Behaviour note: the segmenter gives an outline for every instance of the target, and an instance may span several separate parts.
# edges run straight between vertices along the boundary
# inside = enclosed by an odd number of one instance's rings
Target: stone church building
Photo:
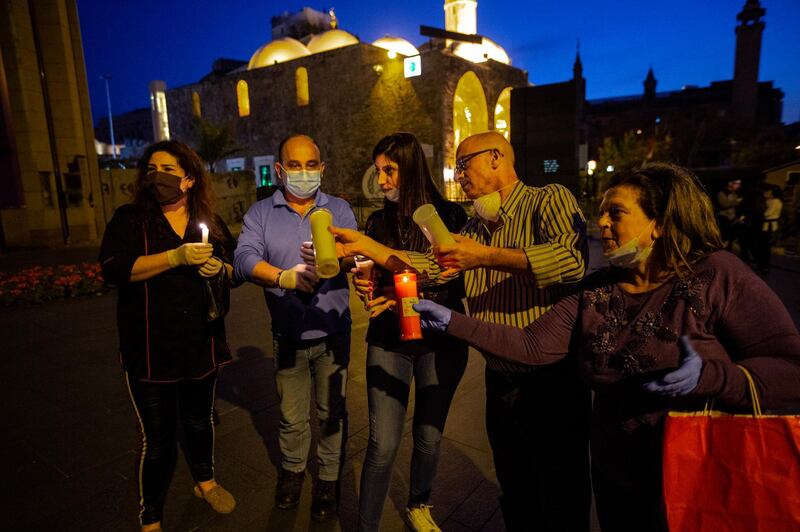
[[[377,197],[377,188],[371,176],[371,150],[381,137],[396,131],[413,132],[424,146],[433,173],[450,197],[457,197],[461,190],[452,182],[455,151],[458,141],[474,133],[494,129],[508,135],[510,127],[510,92],[514,88],[528,85],[526,72],[511,65],[506,52],[490,39],[477,35],[477,2],[473,0],[446,0],[444,4],[446,31],[417,48],[405,39],[387,36],[369,44],[340,28],[333,12],[326,14],[308,8],[291,15],[287,13],[272,18],[272,40],[255,51],[248,62],[217,61],[215,71],[196,83],[168,89],[163,81],[150,83],[155,139],[173,138],[191,142],[195,116],[219,125],[229,124],[243,152],[225,161],[226,170],[252,169],[260,186],[273,180],[279,140],[292,133],[306,133],[318,140],[327,169],[322,188],[329,192],[353,198],[361,196]]]

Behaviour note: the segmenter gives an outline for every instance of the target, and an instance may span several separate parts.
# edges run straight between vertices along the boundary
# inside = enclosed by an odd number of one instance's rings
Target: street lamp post
[[[100,77],[105,80],[105,86],[106,90],[109,121],[110,133],[112,148],[112,156],[115,160],[117,157],[115,139],[112,110],[111,109],[111,105],[109,85],[109,80],[111,79],[111,75],[104,75]]]

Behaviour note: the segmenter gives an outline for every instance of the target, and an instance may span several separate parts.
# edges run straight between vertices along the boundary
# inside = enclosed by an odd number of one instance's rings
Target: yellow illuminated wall
[[[495,107],[494,116],[494,128],[497,132],[502,134],[507,140],[510,140],[510,105],[511,87],[507,87],[500,93]]]
[[[484,90],[478,78],[474,72],[468,71],[460,78],[455,91],[453,106],[453,118],[454,146],[457,147],[460,142],[471,135],[488,130],[488,110]]]
[[[309,105],[309,98],[310,100],[309,92],[308,73],[306,67],[298,67],[295,72],[296,92],[296,100],[298,106],[305,106]]]
[[[247,81],[239,80],[236,87],[238,111],[240,117],[245,117],[250,115],[249,92]]]
[[[201,117],[201,110],[200,97],[197,92],[192,92],[192,112],[195,117]]]

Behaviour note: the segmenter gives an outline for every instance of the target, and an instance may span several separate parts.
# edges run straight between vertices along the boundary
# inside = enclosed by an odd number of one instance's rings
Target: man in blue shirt
[[[324,208],[332,212],[334,225],[355,229],[358,225],[347,201],[322,193],[319,188],[324,167],[318,146],[309,136],[293,135],[281,142],[276,170],[283,186],[270,197],[257,202],[246,213],[234,258],[236,277],[262,285],[272,321],[275,374],[281,417],[279,435],[282,463],[275,499],[278,508],[294,508],[299,502],[311,440],[309,409],[313,385],[321,436],[317,451],[320,463],[319,480],[314,486],[311,513],[314,520],[324,520],[336,513],[336,497],[346,418],[345,393],[350,344],[349,288],[344,270],[331,279],[320,280],[313,265],[306,264],[301,256],[301,244],[311,240],[309,217],[315,209]]]

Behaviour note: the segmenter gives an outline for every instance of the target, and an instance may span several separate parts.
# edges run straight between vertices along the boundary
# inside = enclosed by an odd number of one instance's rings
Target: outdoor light
[[[606,169],[607,172],[614,172],[615,169],[613,165],[608,165]]]
[[[642,134],[642,130],[641,129],[637,129],[636,133],[638,134],[636,135],[640,135]]]
[[[597,166],[597,162],[594,160],[589,160],[587,163],[587,172],[591,177],[595,171]]]
[[[395,59],[397,56],[397,52],[393,50],[389,50],[387,53],[388,57],[391,59]]]
[[[443,177],[445,182],[453,181],[454,179],[454,169],[449,167],[444,167],[443,170]]]

